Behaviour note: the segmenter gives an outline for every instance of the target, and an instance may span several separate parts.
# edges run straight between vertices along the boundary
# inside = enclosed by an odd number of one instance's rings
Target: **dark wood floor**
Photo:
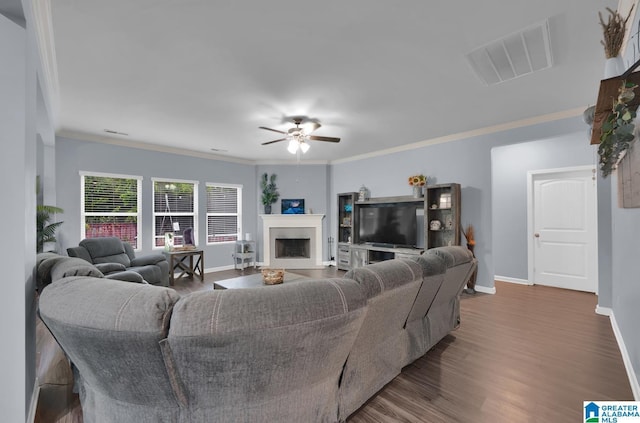
[[[592,294],[539,286],[526,286],[496,282],[497,295],[464,295],[461,304],[462,324],[424,356],[409,366],[349,419],[349,423],[442,422],[560,422],[581,421],[583,400],[634,400],[608,317],[594,314],[597,298]],[[71,393],[71,376],[63,356],[43,326],[39,324],[37,329],[38,343],[37,373],[41,386],[36,423],[58,423],[83,422],[78,397]],[[181,293],[212,289],[213,281],[239,276],[241,271],[231,270],[206,275],[205,282],[187,280],[177,281],[175,289]],[[297,270],[293,272],[313,277],[339,276],[345,273],[332,268],[321,270]]]

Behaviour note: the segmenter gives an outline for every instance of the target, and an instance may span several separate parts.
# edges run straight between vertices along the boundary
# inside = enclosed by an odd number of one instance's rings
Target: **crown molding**
[[[248,165],[256,165],[255,161],[226,156],[223,156],[199,151],[147,143],[139,141],[127,139],[118,139],[106,136],[81,132],[66,130],[61,130],[56,133],[56,137],[66,138],[83,142],[90,142],[106,144],[126,147],[159,152],[187,156],[205,159],[222,161]]]
[[[418,142],[364,154],[336,160],[330,162],[330,164],[338,164],[361,160],[420,148],[427,146],[460,140],[504,131],[574,117],[581,116],[584,111],[585,107],[582,107],[544,115],[519,120],[503,124],[495,125],[482,128],[435,138]]]

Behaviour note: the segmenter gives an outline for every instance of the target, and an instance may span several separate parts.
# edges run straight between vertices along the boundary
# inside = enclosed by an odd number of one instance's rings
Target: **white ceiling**
[[[211,148],[226,150],[218,155],[255,161],[296,160],[286,150],[286,141],[262,147],[260,143],[281,137],[258,126],[287,130],[287,117],[302,115],[319,120],[323,126],[313,134],[343,138],[339,144],[313,141],[304,162],[332,161],[539,116],[582,109],[595,102],[605,61],[597,12],[618,5],[615,1],[587,0],[384,1],[358,0],[343,1],[157,0],[53,0],[51,4],[60,89],[59,134],[91,139],[107,136],[105,128],[130,135],[111,137],[117,142],[144,143],[211,154]],[[548,18],[554,65],[548,69],[492,86],[484,85],[466,62],[465,54],[480,46]]]

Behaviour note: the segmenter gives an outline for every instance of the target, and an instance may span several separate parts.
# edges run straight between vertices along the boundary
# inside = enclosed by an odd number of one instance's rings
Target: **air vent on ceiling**
[[[480,47],[466,55],[468,61],[481,80],[488,85],[496,84],[551,67],[553,63],[550,42],[548,20],[545,21]]]

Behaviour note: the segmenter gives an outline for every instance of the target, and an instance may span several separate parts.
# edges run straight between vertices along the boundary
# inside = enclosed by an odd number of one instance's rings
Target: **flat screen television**
[[[305,214],[305,208],[304,199],[281,199],[281,214]]]
[[[386,203],[380,204],[363,205],[359,207],[359,243],[379,244],[384,246],[417,248],[424,245],[423,239],[424,235],[423,221],[424,211],[422,205],[409,203]]]

